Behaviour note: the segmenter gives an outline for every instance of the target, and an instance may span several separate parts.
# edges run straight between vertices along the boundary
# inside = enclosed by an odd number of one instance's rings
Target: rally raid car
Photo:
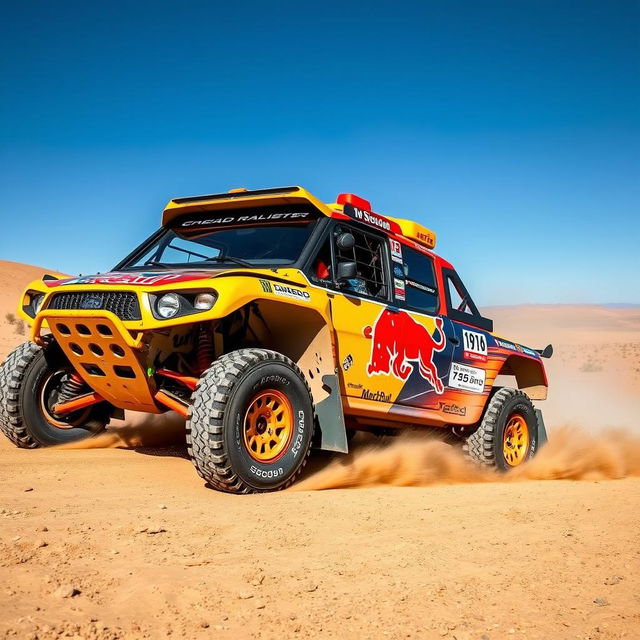
[[[547,398],[547,381],[541,357],[551,355],[551,346],[541,352],[493,335],[491,320],[482,317],[452,265],[433,253],[435,234],[417,223],[375,214],[368,202],[352,194],[341,194],[334,204],[325,204],[300,187],[287,187],[173,199],[163,212],[162,226],[109,273],[69,279],[49,274],[29,285],[20,300],[19,313],[31,326],[30,340],[10,354],[0,370],[0,428],[18,447],[33,448],[83,439],[103,430],[111,417],[122,417],[125,409],[159,414],[171,409],[185,417],[188,452],[199,474],[212,487],[237,494],[281,489],[291,484],[301,472],[312,447],[347,453],[349,434],[356,430],[385,431],[409,426],[436,429],[463,442],[468,455],[480,463],[506,470],[526,462],[546,438],[541,413],[531,402]],[[511,386],[497,385],[497,376],[507,376]]]

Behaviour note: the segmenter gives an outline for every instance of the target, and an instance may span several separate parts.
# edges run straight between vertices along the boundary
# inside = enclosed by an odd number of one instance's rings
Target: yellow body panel
[[[433,249],[436,244],[436,234],[424,226],[414,221],[386,216],[391,220],[397,223],[400,227],[402,231],[402,235],[413,240],[429,249]]]
[[[110,290],[115,291],[136,293],[140,302],[141,320],[119,321],[128,331],[147,331],[163,329],[195,322],[203,322],[222,318],[255,299],[272,299],[307,308],[311,306],[318,309],[321,314],[326,305],[318,298],[326,298],[322,290],[309,287],[307,279],[296,269],[251,269],[251,276],[246,276],[246,271],[232,269],[219,274],[212,273],[211,278],[153,286],[145,286],[126,284],[111,285],[97,284],[74,284],[51,288],[47,287],[42,281],[35,281],[29,284],[22,296],[18,312],[28,325],[33,326],[35,321],[22,310],[22,302],[25,298],[27,290],[43,292],[46,296],[43,302],[42,310],[38,315],[38,326],[48,327],[48,315],[45,311],[52,295],[62,292],[68,293]],[[214,291],[218,297],[212,309],[166,320],[156,319],[153,315],[147,293],[152,293],[157,295],[166,292],[194,291]],[[274,292],[265,292],[260,282],[261,279],[286,282],[297,288],[308,291],[310,297],[307,302],[293,298],[280,296]],[[74,310],[69,313],[86,314],[86,311]],[[102,311],[90,311],[94,316]]]

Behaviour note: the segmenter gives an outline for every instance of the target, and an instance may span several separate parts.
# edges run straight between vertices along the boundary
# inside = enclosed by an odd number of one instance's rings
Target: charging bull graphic
[[[444,393],[444,385],[437,373],[433,358],[434,353],[442,351],[447,343],[444,335],[442,318],[434,319],[440,337],[436,341],[426,327],[414,320],[407,312],[384,309],[378,317],[373,327],[367,326],[364,330],[365,337],[372,339],[371,357],[367,369],[368,375],[391,374],[402,380],[407,380],[414,369],[412,362],[416,362],[421,376],[431,384],[438,395]]]

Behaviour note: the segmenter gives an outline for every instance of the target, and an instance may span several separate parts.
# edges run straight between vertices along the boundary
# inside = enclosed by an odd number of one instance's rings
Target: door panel
[[[379,318],[388,308],[384,305],[363,299],[337,294],[331,302],[333,323],[336,331],[336,339],[343,382],[343,394],[350,396],[380,402],[393,403],[402,389],[405,381],[392,375],[383,379],[370,372],[372,357],[372,338]]]
[[[350,397],[422,409],[425,417],[433,419],[434,423],[467,424],[475,422],[480,418],[489,392],[501,363],[484,353],[490,343],[488,334],[441,316],[430,316],[344,296],[336,296],[332,301],[332,313],[337,339],[344,393]]]
[[[484,332],[473,330],[474,335],[469,335],[470,328],[444,316],[435,320],[437,324],[442,323],[446,343],[442,348],[438,348],[439,340],[438,335],[432,336],[435,346],[432,353],[432,361],[444,388],[436,388],[421,375],[420,369],[414,370],[410,376],[398,399],[399,404],[422,408],[438,415],[439,419],[449,423],[466,424],[478,421],[483,410],[487,394],[494,377],[487,375],[487,353],[488,338]]]
[[[440,410],[439,398],[445,393],[453,355],[456,346],[447,336],[455,337],[453,324],[449,319],[412,313],[398,308],[337,295],[332,302],[332,310],[346,395],[389,403],[405,404],[410,406]]]

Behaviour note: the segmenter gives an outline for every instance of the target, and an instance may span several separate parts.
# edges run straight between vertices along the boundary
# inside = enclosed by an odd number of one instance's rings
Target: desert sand
[[[443,444],[409,436],[376,443],[362,437],[348,459],[316,454],[296,490],[256,496],[230,496],[206,489],[186,457],[180,421],[174,417],[150,420],[133,415],[84,449],[22,451],[0,439],[0,638],[125,638],[439,638],[465,640],[517,638],[605,640],[640,638],[640,309],[587,306],[531,306],[488,309],[500,334],[538,348],[553,342],[557,352],[549,363],[550,397],[542,406],[552,441],[533,462],[517,474],[499,477],[468,467],[457,452]],[[20,289],[42,269],[0,261],[0,358],[27,337],[11,317]]]

